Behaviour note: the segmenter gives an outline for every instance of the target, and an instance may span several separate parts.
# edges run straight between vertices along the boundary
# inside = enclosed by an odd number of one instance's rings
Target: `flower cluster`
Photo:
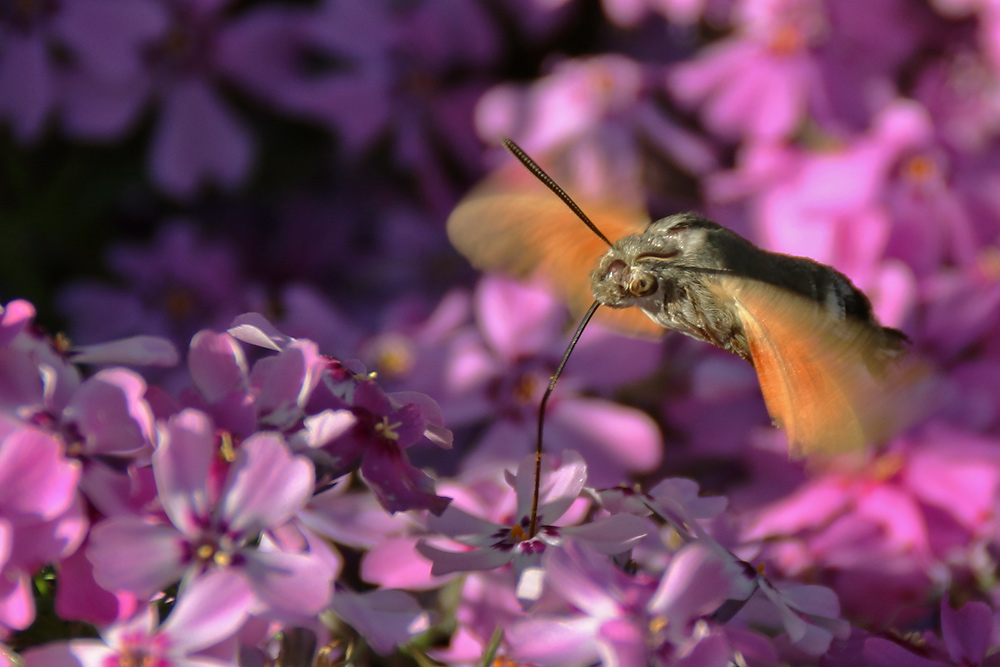
[[[1000,596],[1000,196],[1000,12],[994,2],[959,0],[243,0],[0,0],[0,524],[0,657],[30,667],[94,664],[280,664],[780,665],[998,665]],[[925,375],[925,398],[905,429],[865,454],[864,464],[789,461],[783,433],[771,426],[753,368],[737,357],[674,334],[661,341],[625,338],[598,320],[584,332],[546,406],[541,460],[535,458],[540,401],[566,347],[571,320],[552,283],[473,273],[446,241],[445,220],[460,198],[490,170],[521,169],[497,144],[509,136],[552,171],[601,228],[608,210],[699,211],[767,249],[815,259],[841,271],[868,296],[881,323],[904,331]],[[565,251],[539,212],[536,239],[554,254]]]

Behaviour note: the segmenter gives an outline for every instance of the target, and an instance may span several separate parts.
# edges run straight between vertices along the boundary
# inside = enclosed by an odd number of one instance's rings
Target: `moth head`
[[[698,260],[704,253],[705,239],[715,224],[692,214],[679,214],[659,220],[649,225],[645,232],[624,237],[615,243],[604,255],[590,277],[593,297],[603,305],[615,308],[623,308],[668,299],[673,292],[680,267],[702,264]]]

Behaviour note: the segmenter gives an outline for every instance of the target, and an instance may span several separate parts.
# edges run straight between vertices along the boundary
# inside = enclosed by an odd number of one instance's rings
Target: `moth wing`
[[[466,196],[448,217],[447,230],[450,241],[477,269],[505,273],[517,278],[540,277],[554,288],[578,317],[594,302],[590,287],[590,274],[608,247],[556,196],[519,164],[510,164],[497,171]],[[644,211],[620,202],[604,200],[591,201],[576,199],[580,206],[610,240],[643,231],[650,221]],[[614,310],[605,308],[598,310],[595,319],[602,324],[626,333],[648,337],[660,337],[665,331],[637,309]]]
[[[762,282],[741,278],[725,277],[720,282],[721,290],[733,300],[745,331],[750,351],[768,410],[775,422],[786,431],[791,457],[796,458],[816,454],[827,456],[860,451],[870,444],[883,441],[905,426],[914,415],[915,408],[907,403],[907,389],[916,386],[925,374],[918,365],[887,359],[884,334],[873,325],[838,318],[808,299]]]

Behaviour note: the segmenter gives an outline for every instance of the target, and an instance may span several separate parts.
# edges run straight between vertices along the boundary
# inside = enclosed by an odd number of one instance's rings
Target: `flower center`
[[[381,421],[375,424],[374,429],[378,435],[385,439],[393,441],[398,441],[399,437],[397,430],[402,424],[401,422],[396,422],[390,423],[387,417],[382,417]]]

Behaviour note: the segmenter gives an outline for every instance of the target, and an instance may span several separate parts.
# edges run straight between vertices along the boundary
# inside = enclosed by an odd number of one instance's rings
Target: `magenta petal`
[[[725,600],[731,586],[725,572],[725,564],[713,551],[698,543],[693,543],[682,548],[673,558],[648,606],[651,613],[660,614],[683,627],[690,620],[714,610]]]
[[[142,377],[131,371],[119,367],[99,372],[82,383],[64,410],[64,419],[75,424],[85,442],[88,455],[121,455],[135,452],[152,443],[154,428],[154,419],[151,409],[144,399],[147,386]]]
[[[404,588],[412,590],[428,590],[439,586],[444,582],[431,575],[431,564],[416,552],[416,538],[407,536],[384,539],[362,556],[360,573],[363,580],[385,588]]]
[[[94,567],[94,577],[101,586],[111,591],[130,591],[142,596],[148,596],[179,580],[185,570],[190,546],[173,527],[147,524],[134,517],[123,517],[106,520],[93,528],[87,555]]]
[[[329,604],[333,592],[331,582],[335,574],[317,556],[307,553],[296,554],[279,552],[251,551],[243,551],[246,557],[245,571],[257,596],[267,605],[277,610],[309,616],[317,613]]]
[[[597,642],[600,620],[589,617],[551,620],[537,617],[519,622],[506,629],[505,638],[511,643],[510,654],[527,664],[562,665],[590,665],[602,662]]]
[[[376,440],[365,455],[360,470],[363,478],[384,508],[391,512],[404,511],[414,509],[426,509],[435,514],[441,514],[449,504],[451,499],[434,494],[434,480],[412,465],[404,452],[392,444]]]
[[[993,622],[991,610],[987,604],[977,601],[970,601],[959,610],[953,610],[946,598],[941,602],[941,626],[942,636],[950,656],[956,664],[971,665],[981,665],[990,646],[993,630]]]
[[[26,574],[8,571],[0,579],[0,631],[5,627],[17,630],[26,629],[33,621],[35,617],[35,608],[32,588],[31,577]]]
[[[171,648],[185,653],[194,652],[216,644],[232,636],[244,623],[254,599],[252,591],[244,578],[232,572],[215,570],[199,577],[183,591],[170,615],[159,631],[163,634],[169,635]]]
[[[114,594],[99,586],[94,579],[92,563],[85,556],[85,550],[81,548],[58,564],[59,584],[56,590],[55,608],[58,615],[63,620],[77,620],[100,626],[107,625],[118,618],[130,616],[137,606],[137,601],[134,595],[127,593]]]
[[[29,301],[18,299],[10,302],[5,306],[0,306],[0,345],[5,345],[32,323],[35,313],[35,308]]]
[[[63,457],[61,444],[49,435],[31,428],[25,428],[10,435],[0,442],[0,503],[7,518],[26,518],[48,520],[56,517],[70,507],[76,496],[76,488],[80,475],[79,463]]]
[[[305,458],[291,455],[281,437],[277,434],[264,432],[251,436],[240,447],[237,460],[231,468],[221,506],[220,520],[229,530],[239,533],[252,533],[283,523],[305,506],[314,488],[314,473],[312,463]]]
[[[160,498],[164,508],[174,525],[187,535],[196,535],[202,530],[209,515],[211,503],[208,494],[208,481],[211,464],[216,451],[214,428],[212,422],[205,414],[193,409],[188,409],[170,418],[161,432],[161,443],[153,455],[153,469]]]
[[[646,646],[646,635],[645,628],[638,627],[635,623],[622,619],[613,619],[601,624],[596,637],[607,647],[603,649],[614,655],[618,665],[644,665],[649,664],[649,658]]]
[[[503,358],[511,360],[524,356],[535,354],[544,349],[559,331],[566,314],[552,295],[540,287],[523,285],[508,279],[490,276],[481,281],[476,299],[476,315],[484,336],[492,347]]]
[[[547,423],[549,443],[555,443],[579,451],[588,464],[589,483],[599,487],[621,484],[625,472],[643,472],[653,470],[662,459],[662,437],[657,426],[648,415],[638,410],[600,399],[580,398],[566,398],[554,407]]]
[[[195,385],[209,403],[217,402],[229,393],[239,391],[245,392],[249,390],[247,362],[241,346],[227,333],[218,333],[208,330],[201,330],[192,339],[188,354],[188,367]]]
[[[231,188],[241,183],[248,173],[252,159],[252,149],[248,135],[231,111],[205,81],[193,79],[177,83],[173,91],[163,103],[160,120],[153,139],[151,169],[154,179],[168,193],[181,197],[191,197],[203,181],[212,181]]]
[[[255,364],[251,376],[251,385],[260,391],[255,404],[263,422],[279,429],[284,429],[301,418],[302,409],[319,380],[325,362],[320,356],[314,342],[296,339],[277,355],[262,359]]]

